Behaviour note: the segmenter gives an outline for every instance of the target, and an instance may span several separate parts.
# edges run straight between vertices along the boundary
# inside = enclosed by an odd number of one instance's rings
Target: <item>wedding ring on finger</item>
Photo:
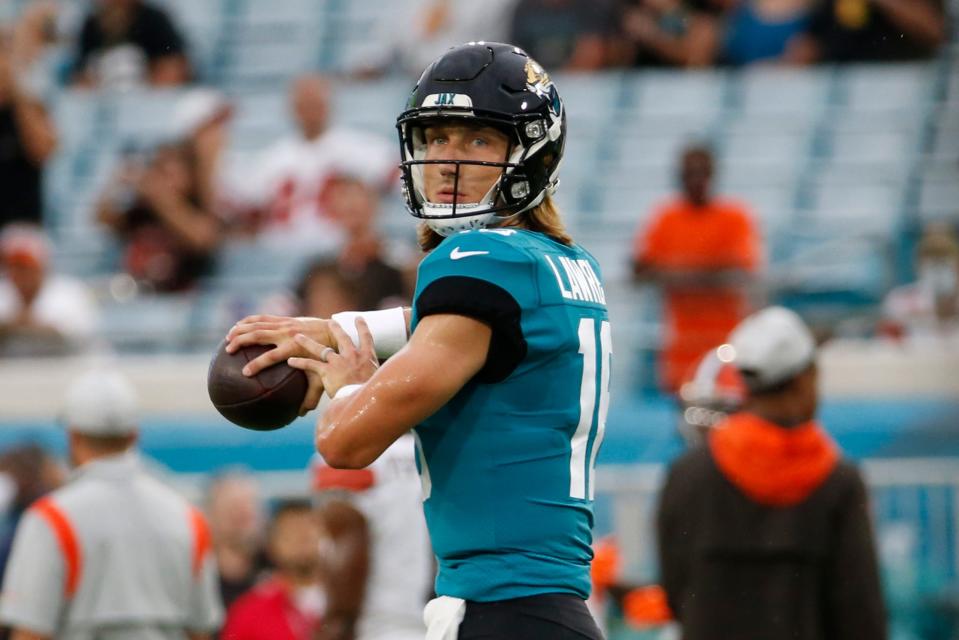
[[[331,347],[327,346],[320,352],[319,356],[319,360],[324,363],[328,363],[328,356],[332,353],[337,352]]]

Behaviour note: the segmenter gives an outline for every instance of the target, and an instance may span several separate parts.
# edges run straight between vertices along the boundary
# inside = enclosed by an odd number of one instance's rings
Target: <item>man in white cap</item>
[[[708,434],[706,444],[685,454],[670,469],[659,507],[658,532],[661,578],[672,610],[682,626],[684,640],[777,640],[883,640],[887,635],[867,494],[862,478],[815,419],[818,401],[815,340],[798,315],[782,307],[769,307],[741,321],[721,350],[738,368],[748,390],[743,409],[717,424]]]
[[[175,492],[144,472],[135,449],[137,434],[137,400],[131,384],[116,372],[96,369],[79,378],[68,390],[64,410],[70,459],[76,469],[69,483],[31,506],[18,525],[0,599],[0,623],[12,627],[12,640],[80,639],[139,640],[205,639],[219,627],[222,617],[208,529],[201,513]]]
[[[53,273],[51,267],[51,248],[48,238],[40,227],[26,224],[14,224],[6,227],[0,235],[0,356],[26,356],[49,355],[82,350],[92,343],[99,321],[99,312],[93,295],[81,281],[69,276]]]

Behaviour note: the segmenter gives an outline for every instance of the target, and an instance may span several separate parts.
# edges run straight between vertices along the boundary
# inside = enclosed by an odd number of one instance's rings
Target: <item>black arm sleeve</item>
[[[488,383],[498,382],[509,376],[526,356],[527,344],[521,329],[521,308],[512,295],[502,288],[484,280],[463,276],[447,276],[430,283],[419,295],[416,302],[416,311],[419,318],[437,314],[454,314],[466,316],[485,323],[493,330],[486,362],[476,377],[479,382]]]

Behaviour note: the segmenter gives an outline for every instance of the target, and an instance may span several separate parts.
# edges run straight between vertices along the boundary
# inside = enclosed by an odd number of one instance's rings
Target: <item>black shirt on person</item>
[[[145,67],[156,60],[167,56],[185,54],[185,44],[170,18],[164,11],[140,1],[133,10],[135,12],[129,26],[123,34],[116,36],[104,32],[96,14],[92,13],[86,17],[80,33],[74,73],[82,73],[90,64],[100,64],[107,51],[123,48],[133,48],[143,56],[139,61]],[[142,71],[146,77],[146,67]]]
[[[191,288],[198,278],[208,273],[213,263],[213,254],[191,250],[178,237],[159,217],[152,207],[142,199],[137,199],[125,213],[118,231],[120,238],[124,242],[123,259],[125,270],[141,283],[148,285],[158,292],[170,292],[181,291]],[[197,207],[196,198],[190,198],[190,204]]]
[[[12,222],[27,222],[39,224],[42,222],[42,168],[29,157],[23,142],[13,106],[0,104],[0,227]]]
[[[934,49],[912,39],[891,21],[884,12],[866,0],[823,0],[812,14],[808,32],[819,44],[822,61],[835,62],[875,61],[880,62],[915,60],[931,57],[935,53]],[[942,0],[931,0],[938,9],[942,10]],[[913,3],[928,0],[908,0]]]

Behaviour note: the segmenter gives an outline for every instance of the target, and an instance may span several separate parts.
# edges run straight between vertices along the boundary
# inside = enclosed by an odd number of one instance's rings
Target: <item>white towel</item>
[[[429,601],[424,609],[423,619],[427,629],[425,640],[457,640],[459,627],[464,617],[466,608],[466,601],[462,599],[448,596],[441,596]]]

